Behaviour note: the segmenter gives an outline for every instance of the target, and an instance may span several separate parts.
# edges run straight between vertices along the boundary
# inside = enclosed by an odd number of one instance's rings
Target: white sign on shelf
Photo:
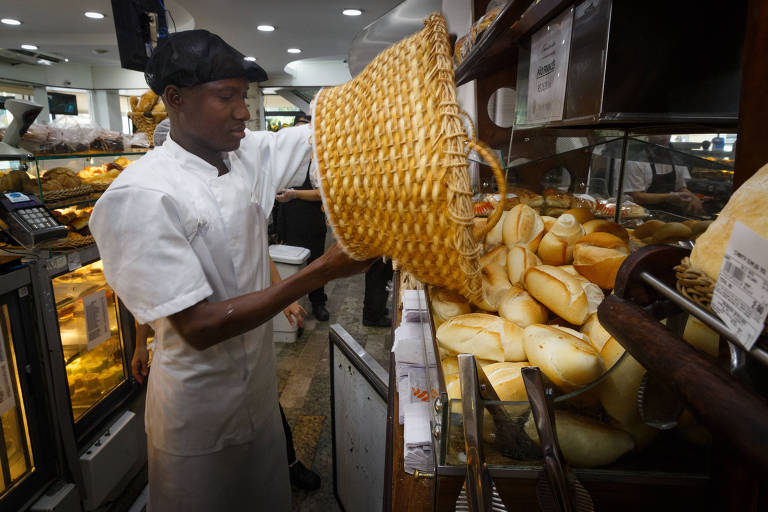
[[[5,340],[1,330],[0,332],[0,415],[4,414],[8,411],[16,406],[15,395],[14,395],[10,371],[10,366],[5,349]]]
[[[105,289],[103,289],[82,298],[86,324],[88,348],[91,350],[111,337],[109,325],[108,307]]]
[[[568,9],[553,21],[540,29],[532,36],[527,103],[527,123],[538,123],[561,120],[563,115],[573,16],[573,9]]]
[[[720,317],[726,325],[748,349],[751,349],[762,331],[768,310],[768,241],[737,220],[734,225],[730,241],[726,251],[720,274],[712,298],[711,307]]]

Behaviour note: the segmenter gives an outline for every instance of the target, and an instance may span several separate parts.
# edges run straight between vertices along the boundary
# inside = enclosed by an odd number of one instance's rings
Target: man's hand
[[[136,345],[131,363],[131,372],[133,376],[138,382],[143,384],[145,379],[149,372],[148,367],[149,354],[146,346],[142,346]]]
[[[303,328],[303,317],[307,315],[307,314],[303,307],[296,302],[294,302],[286,308],[283,312],[291,325],[296,325],[300,328]]]
[[[286,189],[282,190],[276,194],[276,201],[283,203],[287,202],[296,198],[296,190],[292,189]]]
[[[361,273],[366,271],[377,258],[360,261],[355,260],[346,254],[338,243],[334,243],[322,256],[322,262],[324,267],[328,273],[330,279],[335,279],[347,277]]]

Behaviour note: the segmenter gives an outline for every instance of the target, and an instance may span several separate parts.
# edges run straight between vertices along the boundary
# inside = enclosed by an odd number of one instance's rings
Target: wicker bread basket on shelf
[[[128,112],[128,116],[134,124],[137,132],[142,132],[146,134],[151,146],[153,143],[153,137],[156,126],[167,117],[167,112],[162,112],[158,113],[150,112],[149,117],[143,112]]]
[[[435,14],[426,19],[423,30],[383,51],[354,79],[342,85],[321,90],[314,99],[312,113],[314,154],[325,211],[338,241],[349,255],[358,260],[385,255],[391,257],[397,265],[421,281],[457,290],[470,300],[479,300],[482,285],[478,261],[481,245],[472,233],[473,209],[467,157],[472,148],[490,164],[497,180],[500,194],[505,196],[505,180],[498,162],[485,147],[468,138],[457,102],[450,43],[444,18]],[[500,218],[503,208],[501,203],[477,238],[481,240]]]

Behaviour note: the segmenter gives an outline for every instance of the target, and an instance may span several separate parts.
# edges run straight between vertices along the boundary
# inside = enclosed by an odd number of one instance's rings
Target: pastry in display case
[[[119,316],[117,298],[105,280],[101,261],[96,261],[77,270],[52,279],[62,346],[66,364],[66,370],[73,415],[76,421],[128,378],[127,369],[124,363],[124,347],[119,328]]]
[[[0,496],[33,470],[34,466],[29,435],[29,429],[26,419],[17,369],[15,350],[9,324],[8,307],[3,304],[0,319],[1,326],[0,337],[0,417],[1,421],[0,436]]]

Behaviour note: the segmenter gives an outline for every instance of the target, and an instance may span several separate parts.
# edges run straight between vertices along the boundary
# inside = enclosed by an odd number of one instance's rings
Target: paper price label
[[[108,307],[105,290],[101,290],[97,292],[83,297],[83,304],[86,323],[87,337],[89,351],[94,348],[111,337],[110,333],[108,311]]]
[[[751,349],[762,331],[768,310],[768,241],[740,222],[736,221],[714,292],[711,307],[747,349]]]

